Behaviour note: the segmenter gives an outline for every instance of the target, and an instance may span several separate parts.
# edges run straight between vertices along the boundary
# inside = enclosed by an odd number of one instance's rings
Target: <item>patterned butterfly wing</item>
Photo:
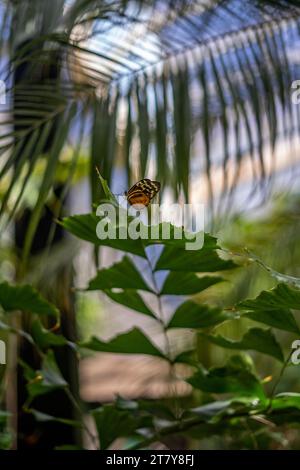
[[[142,179],[130,188],[127,194],[127,199],[130,205],[135,205],[148,206],[153,197],[159,192],[160,188],[160,183],[157,181],[153,181],[149,179]]]

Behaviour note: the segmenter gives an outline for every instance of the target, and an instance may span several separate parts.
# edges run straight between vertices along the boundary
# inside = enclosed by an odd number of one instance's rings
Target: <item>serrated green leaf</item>
[[[155,315],[145,303],[141,296],[133,289],[126,289],[121,292],[114,292],[111,290],[104,290],[105,294],[114,301],[131,309],[140,313],[151,316],[151,317],[155,318]]]
[[[244,367],[243,361],[236,360],[236,355],[229,359],[229,360],[225,366],[221,367],[212,368],[208,371],[201,367],[196,372],[192,377],[187,380],[192,386],[206,392],[222,394],[226,393],[234,394],[236,400],[242,397],[250,397],[253,399],[259,399],[261,403],[265,403],[266,397],[262,385],[256,376]]]
[[[263,291],[254,299],[241,302],[237,305],[237,308],[246,312],[243,315],[254,320],[282,330],[299,334],[300,330],[293,315],[289,309],[300,309],[300,291],[285,284],[281,284],[268,291]]]
[[[175,270],[189,271],[187,262],[184,262],[186,258],[195,262],[192,265],[192,271],[206,272],[218,270],[228,269],[235,266],[232,261],[225,261],[220,258],[215,250],[218,248],[216,238],[202,232],[195,234],[189,234],[181,227],[177,227],[168,222],[163,222],[157,225],[151,226],[140,224],[140,229],[137,233],[137,239],[133,240],[128,232],[130,225],[133,220],[131,216],[124,214],[127,219],[127,236],[125,232],[125,239],[120,238],[120,230],[124,230],[123,226],[118,224],[118,212],[116,212],[116,225],[107,223],[107,226],[113,229],[113,237],[101,239],[97,237],[97,224],[102,223],[104,216],[98,216],[94,213],[80,215],[64,218],[60,223],[66,230],[79,238],[90,242],[97,246],[105,246],[146,257],[144,248],[151,245],[162,244],[166,245],[162,256],[159,260],[157,269],[165,269],[164,266],[159,266],[164,262],[165,258],[171,257],[173,264],[175,259]],[[196,250],[190,250],[186,249],[186,243],[199,243],[204,236],[204,245],[202,249]],[[113,209],[124,211],[124,209],[112,205]],[[194,267],[196,261],[198,267]]]
[[[115,238],[99,239],[97,236],[97,225],[104,217],[99,217],[94,213],[68,217],[59,222],[65,229],[77,237],[90,242],[97,246],[106,246],[145,257],[145,247],[150,245],[165,244],[167,249],[176,250],[171,253],[177,253],[178,248],[180,256],[188,255],[189,259],[193,258],[196,254],[202,253],[201,261],[206,262],[208,251],[212,258],[211,264],[206,271],[212,271],[219,267],[222,269],[228,269],[235,265],[230,261],[225,261],[220,259],[215,251],[218,247],[216,238],[202,232],[198,234],[187,234],[182,227],[177,227],[168,222],[163,222],[157,225],[149,226],[141,224],[142,230],[145,234],[144,238],[139,237],[135,240],[131,239],[128,233],[126,239],[119,238],[119,229],[121,228],[116,220],[116,226],[112,225],[115,230]],[[202,233],[204,236],[204,246],[201,250],[195,251],[186,250],[186,243],[193,243],[198,235],[202,237]],[[132,217],[128,216],[127,221],[128,226],[132,221]],[[113,206],[117,211],[119,206]],[[185,268],[179,270],[188,270],[186,265]],[[198,268],[204,272],[201,266]],[[213,267],[212,262],[215,262]]]
[[[297,334],[300,334],[300,330],[298,326],[292,313],[288,310],[281,309],[275,310],[261,310],[257,309],[257,310],[243,314],[246,317],[257,322],[263,323],[272,327],[279,329]]]
[[[286,284],[281,283],[276,286],[276,287],[268,291],[264,291],[259,294],[255,299],[251,300],[246,300],[238,304],[238,307],[244,309],[255,310],[257,307],[261,309],[270,310],[277,310],[278,308],[289,309],[287,308],[296,309],[300,309],[300,290],[292,288]]]
[[[233,317],[228,313],[217,307],[213,308],[206,305],[196,303],[192,301],[187,301],[178,307],[170,321],[167,328],[205,328],[217,325]]]
[[[30,412],[35,418],[38,422],[56,422],[78,428],[82,428],[82,424],[78,421],[64,418],[57,417],[41,412],[35,409],[31,409],[27,411]]]
[[[137,328],[133,328],[127,332],[119,335],[113,338],[109,341],[105,342],[95,337],[93,337],[87,342],[79,344],[81,347],[96,351],[126,354],[142,354],[161,357],[164,357],[163,353],[155,347],[145,335]]]
[[[239,341],[228,339],[220,335],[214,336],[202,334],[202,336],[212,343],[224,348],[230,349],[241,350],[254,350],[273,357],[282,362],[284,359],[282,351],[280,346],[275,337],[270,329],[266,330],[258,328],[250,328],[245,334],[241,340]]]
[[[42,315],[51,315],[57,317],[59,316],[59,312],[56,307],[45,299],[30,285],[12,285],[6,282],[0,283],[0,303],[3,309],[7,312],[17,310],[27,311]]]
[[[196,233],[192,233],[187,231],[181,226],[176,226],[168,222],[163,222],[159,224],[159,237],[158,237],[152,241],[150,240],[146,242],[149,244],[153,243],[157,243],[160,241],[164,241],[164,245],[171,246],[178,248],[185,248],[185,244],[190,241],[190,237],[194,238],[198,235],[203,237],[203,247],[199,251],[203,249],[209,251],[213,251],[220,248],[218,244],[217,238],[207,233],[200,231]],[[168,238],[163,236],[164,233],[171,234]],[[195,251],[192,252],[195,253]]]
[[[184,272],[170,272],[165,281],[161,291],[161,295],[191,295],[199,293],[202,291],[215,284],[223,281],[224,279],[220,277],[207,276],[201,277],[196,276],[194,273]]]
[[[194,366],[196,366],[198,363],[195,352],[195,351],[194,347],[193,349],[185,351],[182,352],[177,355],[173,360],[174,363],[179,363],[188,364]]]
[[[43,395],[58,389],[67,388],[68,384],[63,377],[57,365],[53,351],[49,350],[45,356],[42,363],[42,368],[38,371],[34,371],[34,377],[32,377],[32,369],[25,365],[27,372],[27,378],[30,380],[27,384],[27,389],[30,400],[38,396]]]
[[[96,232],[97,224],[100,222],[101,218],[97,217],[95,213],[87,214],[73,216],[65,218],[60,222],[65,229],[80,239],[90,242],[96,246],[109,246],[109,247],[145,257],[144,247],[141,239],[133,240],[129,238],[123,239],[115,238],[117,239],[99,239]]]
[[[31,331],[31,335],[33,339],[36,344],[41,349],[46,349],[52,346],[60,346],[69,345],[74,348],[77,346],[73,343],[66,339],[63,335],[57,334],[44,328],[38,318],[32,322]]]
[[[136,429],[137,423],[135,419],[131,413],[125,410],[118,409],[113,405],[105,405],[99,409],[93,410],[92,414],[95,421],[100,443],[101,450],[105,450],[119,437],[125,437],[130,435]]]
[[[126,256],[119,262],[114,264],[109,268],[103,269],[97,272],[96,277],[90,281],[87,290],[104,290],[116,288],[127,289],[131,289],[142,290],[152,292],[151,288],[148,286],[131,260]]]
[[[220,271],[234,268],[236,265],[230,260],[224,260],[220,257],[215,249],[213,249],[211,245],[205,245],[201,249],[193,251],[178,247],[166,245],[162,253],[155,266],[155,270],[170,270],[175,271],[198,272],[209,272]]]

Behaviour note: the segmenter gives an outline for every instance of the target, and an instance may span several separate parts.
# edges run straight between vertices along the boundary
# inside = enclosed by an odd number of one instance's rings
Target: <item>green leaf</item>
[[[77,105],[74,101],[66,111],[65,115],[61,115],[57,124],[57,129],[54,137],[52,141],[52,145],[46,160],[46,167],[44,171],[36,203],[31,215],[26,232],[22,256],[22,263],[23,269],[26,266],[34,236],[43,210],[46,198],[53,183],[56,168],[59,158],[61,152],[67,138],[68,133],[70,129],[71,123],[76,113]]]
[[[223,281],[224,279],[220,277],[207,276],[201,277],[196,276],[194,273],[184,272],[170,272],[165,281],[160,294],[167,295],[191,295],[196,294],[202,291],[215,284]]]
[[[118,396],[116,399],[115,403],[118,408],[133,412],[136,412],[136,415],[139,414],[144,416],[153,417],[153,416],[170,421],[176,419],[169,406],[164,400],[152,399],[126,400],[122,397]]]
[[[13,167],[14,173],[11,183],[5,193],[1,202],[0,217],[1,217],[7,207],[7,204],[14,189],[16,184],[20,181],[20,175],[24,167],[25,162],[30,158],[38,155],[37,148],[40,144],[40,139],[43,140],[39,129],[36,129],[28,139],[22,150],[19,154]],[[2,178],[11,165],[13,165],[13,155],[11,155],[11,158],[7,160],[6,165],[2,169],[0,173],[0,180]],[[12,153],[20,151],[17,144],[14,148]]]
[[[36,371],[32,368],[25,362],[21,359],[19,357],[18,362],[21,366],[23,368],[23,372],[24,376],[27,381],[31,381],[35,379],[36,377]]]
[[[248,312],[243,315],[244,316],[258,322],[266,324],[275,328],[290,332],[297,334],[300,334],[300,330],[298,326],[292,313],[288,310],[281,309],[275,310],[260,310],[258,309],[252,312]]]
[[[154,241],[154,243],[158,243],[160,241],[164,241],[164,244],[176,248],[180,248],[185,249],[185,244],[190,241],[188,238],[193,236],[194,238],[198,235],[202,237],[203,235],[203,247],[198,251],[205,250],[210,251],[214,251],[220,248],[217,242],[217,238],[209,234],[202,231],[196,233],[186,232],[183,226],[176,226],[168,222],[161,222],[158,227],[159,235]],[[165,237],[164,233],[170,234],[170,237]],[[151,240],[149,240],[148,244],[152,244]],[[196,250],[192,251],[194,254]]]
[[[145,335],[137,328],[133,328],[127,332],[119,335],[107,342],[104,342],[97,338],[93,336],[87,343],[81,343],[80,346],[89,349],[96,351],[115,353],[128,354],[142,354],[156,356],[160,357],[164,357],[163,353],[155,347]]]
[[[26,410],[31,413],[35,418],[38,422],[56,422],[78,428],[82,428],[82,424],[78,421],[64,418],[57,417],[41,412],[35,409]]]
[[[255,405],[258,400],[250,397],[240,397],[227,400],[217,400],[195,408],[188,410],[187,415],[194,418],[195,416],[201,419],[202,422],[187,431],[189,437],[196,439],[206,439],[215,436],[225,436],[229,433],[236,436],[236,434],[244,430],[244,424],[241,418],[245,416],[246,419],[251,413],[257,409]],[[232,417],[238,417],[235,419]]]
[[[110,93],[95,99],[92,104],[93,118],[93,123],[91,135],[91,146],[90,161],[92,170],[90,176],[91,184],[92,202],[94,203],[105,197],[107,200],[116,202],[116,198],[111,192],[106,181],[102,175],[109,181],[111,177],[112,168],[113,164],[116,139],[116,123],[118,98],[113,99]],[[96,166],[100,181],[100,185],[95,171],[93,171]],[[99,171],[101,169],[101,175]]]
[[[216,238],[202,232],[195,234],[186,233],[182,227],[177,227],[168,222],[164,222],[152,226],[148,226],[141,223],[137,232],[138,238],[134,240],[130,236],[129,229],[130,225],[133,221],[132,217],[124,215],[127,219],[127,228],[122,225],[118,225],[118,219],[117,214],[118,210],[124,211],[124,209],[109,202],[112,208],[116,209],[116,220],[110,222],[103,216],[98,216],[94,213],[90,214],[77,215],[63,219],[60,223],[66,230],[79,238],[90,242],[97,246],[107,246],[144,257],[146,257],[145,251],[145,247],[152,245],[161,244],[166,245],[161,258],[159,259],[157,269],[172,269],[173,264],[165,268],[162,264],[166,261],[166,257],[171,257],[175,265],[174,270],[185,271],[189,271],[188,262],[193,261],[191,271],[201,271],[206,272],[218,270],[228,269],[235,266],[232,261],[224,261],[217,254],[216,249],[218,248]],[[100,239],[97,235],[97,227],[98,223],[103,223],[105,218],[105,230],[108,228],[112,230],[112,236],[108,231],[107,238]],[[196,243],[195,241],[201,242],[202,236],[204,237],[204,247],[198,250],[190,250],[186,249],[186,244]],[[104,228],[101,225],[101,234]],[[123,232],[125,228],[125,235]]]
[[[192,366],[197,366],[198,362],[195,352],[196,352],[194,347],[193,349],[192,349],[179,353],[173,360],[174,363],[179,363],[188,364]]]
[[[69,345],[73,348],[76,347],[75,343],[70,342],[63,336],[55,333],[44,328],[39,319],[37,319],[32,323],[31,330],[31,335],[35,343],[42,349],[46,349],[52,346],[60,346]]]
[[[183,69],[179,68],[176,74],[171,75],[171,80],[173,96],[174,110],[174,124],[175,146],[175,157],[179,186],[182,186],[185,197],[188,201],[189,187],[190,153],[191,153],[191,127],[186,125],[186,123],[191,121],[191,102],[189,93],[190,89],[190,79],[188,65],[187,61]]]
[[[157,178],[159,178],[163,186],[164,186],[170,172],[168,167],[167,148],[167,136],[168,132],[167,125],[167,109],[168,105],[167,100],[167,82],[164,75],[160,78],[162,79],[155,80],[154,87],[155,115],[155,143],[157,167]]]
[[[126,178],[127,186],[130,187],[130,176],[131,158],[131,154],[130,150],[131,150],[132,137],[134,134],[134,125],[132,117],[132,99],[131,95],[132,91],[132,87],[129,87],[126,101],[128,108],[127,116],[126,129],[124,139],[124,149]]]
[[[99,409],[93,410],[92,414],[94,418],[96,425],[100,443],[101,450],[107,449],[117,438],[129,436],[136,429],[137,423],[131,413],[125,410],[118,409],[113,405],[105,405]]]
[[[151,288],[146,284],[139,272],[133,263],[129,258],[125,256],[120,262],[116,263],[109,268],[103,269],[98,272],[95,278],[90,281],[87,290],[103,290],[116,288],[129,289],[143,290],[151,292]]]
[[[203,419],[203,421],[208,422],[215,423],[219,421],[223,415],[232,411],[232,406],[233,400],[218,400],[195,408],[189,409],[188,412],[189,413],[195,414]]]
[[[147,77],[145,73],[142,82],[143,82],[142,86],[139,86],[139,77],[136,81],[136,93],[135,95],[137,104],[138,126],[139,131],[140,151],[141,175],[143,176],[145,175],[147,166],[150,140],[150,135],[149,116],[147,107],[148,103],[147,88]]]
[[[10,332],[19,335],[25,339],[33,345],[34,345],[34,341],[31,335],[29,334],[25,331],[21,329],[13,327],[10,325],[5,323],[0,320],[0,330]]]
[[[57,308],[42,297],[32,286],[28,285],[11,285],[6,282],[0,283],[0,303],[2,307],[5,311],[11,311],[18,310],[27,311],[38,314],[43,315],[52,315],[56,317],[60,316]]]
[[[212,308],[206,305],[196,303],[192,301],[187,301],[180,305],[175,312],[168,325],[168,328],[205,328],[219,324],[233,317],[232,316],[218,307]]]
[[[38,396],[46,394],[53,391],[53,390],[67,388],[68,384],[63,377],[57,365],[53,351],[49,350],[45,356],[42,363],[42,367],[40,371],[32,371],[32,369],[25,365],[27,372],[26,374],[29,381],[27,384],[27,389],[30,401],[34,398]],[[34,377],[32,377],[32,372],[34,372]]]
[[[101,217],[97,217],[95,213],[79,215],[64,218],[60,223],[65,229],[80,239],[90,242],[96,246],[109,246],[109,247],[145,257],[144,247],[141,239],[133,240],[128,237],[124,239],[115,238],[117,239],[99,239],[96,232],[97,224],[101,221]]]
[[[131,309],[149,316],[155,318],[154,314],[145,303],[141,296],[135,290],[131,289],[126,289],[121,292],[114,292],[111,290],[104,290],[105,294],[114,301]]]
[[[243,315],[254,320],[282,330],[299,334],[300,330],[296,322],[294,317],[289,308],[296,309],[300,309],[300,291],[292,288],[285,284],[279,284],[278,286],[268,291],[261,292],[255,299],[243,301],[237,305],[237,308],[243,311],[247,311]]]
[[[223,190],[227,190],[227,168],[226,168],[229,156],[229,134],[228,130],[229,126],[227,112],[227,104],[225,90],[223,84],[221,80],[219,67],[214,58],[214,53],[208,48],[209,57],[212,71],[214,76],[216,85],[215,89],[218,96],[219,101],[221,104],[221,111],[220,122],[222,134],[223,142],[224,154],[223,159],[224,183]],[[207,157],[207,151],[206,154],[206,168],[208,180],[210,183],[210,163]],[[204,88],[205,84],[202,81],[202,87]],[[209,150],[206,143],[206,151]],[[206,129],[206,134],[210,130]],[[225,75],[224,79],[228,78]]]
[[[96,215],[95,213],[91,213],[87,214],[77,215],[73,216],[64,218],[59,223],[68,231],[80,239],[88,241],[96,245],[100,245],[100,241],[97,236],[96,232],[96,228],[97,224],[100,219]]]
[[[240,341],[236,341],[222,337],[221,335],[212,336],[203,334],[201,335],[212,343],[224,348],[230,349],[241,350],[254,350],[273,357],[280,361],[284,360],[283,354],[280,346],[275,337],[270,329],[266,330],[258,328],[252,328],[248,330]]]
[[[280,410],[288,408],[296,408],[300,410],[300,393],[293,393],[289,392],[291,393],[281,393],[276,395],[273,399],[271,404],[273,410]]]
[[[115,204],[117,204],[117,202],[116,198],[110,190],[110,189],[107,182],[102,176],[98,169],[98,167],[96,170],[102,187],[104,194],[107,199]]]
[[[206,60],[202,60],[201,63],[199,73],[199,84],[201,88],[202,99],[201,112],[201,125],[200,125],[203,138],[204,148],[205,165],[205,169],[207,180],[209,196],[210,207],[210,211],[213,215],[213,207],[214,199],[213,188],[211,178],[211,166],[212,162],[211,149],[211,135],[213,127],[212,118],[209,108],[210,94],[208,87],[209,80],[207,71]]]
[[[192,386],[205,392],[223,394],[225,393],[234,394],[235,398],[246,397],[253,399],[258,398],[261,403],[265,403],[266,397],[262,385],[259,380],[247,367],[247,365],[240,356],[232,356],[224,367],[220,367],[212,368],[208,371],[201,367],[196,372],[192,377],[187,380]]]
[[[121,239],[119,230],[124,227],[118,225],[118,219],[115,226],[112,221],[110,226],[116,231],[114,233],[116,238],[111,238],[99,239],[97,235],[97,224],[105,218],[92,213],[64,218],[60,223],[65,229],[77,237],[90,242],[97,246],[107,246],[144,257],[146,256],[144,250],[146,246],[158,244],[164,244],[175,256],[177,252],[184,258],[187,254],[189,259],[193,259],[196,255],[204,262],[210,261],[211,265],[207,267],[207,271],[212,271],[217,270],[214,268],[227,269],[235,265],[230,261],[225,261],[218,257],[215,251],[218,247],[216,238],[204,233],[204,245],[202,249],[197,251],[195,250],[191,251],[187,250],[185,244],[194,242],[196,238],[197,234],[186,234],[182,227],[177,227],[168,222],[163,222],[152,227],[141,224],[141,232],[145,233],[144,238],[139,237],[135,240],[131,239],[128,233],[125,239]],[[178,270],[189,271],[186,262],[185,267]],[[132,222],[132,217],[127,217],[127,223]],[[199,271],[206,271],[199,266]],[[119,210],[119,206],[112,206]],[[198,232],[200,236],[204,232]],[[192,270],[197,272],[197,269]],[[163,267],[158,269],[164,269]]]
[[[278,310],[279,308],[288,309],[288,308],[300,310],[300,290],[294,289],[287,285],[282,283],[277,285],[276,287],[268,291],[264,291],[259,294],[255,299],[251,300],[247,300],[242,302],[238,304],[238,307],[243,309],[250,310],[258,308],[268,310]]]
[[[216,250],[217,247],[215,239],[205,234],[204,244],[202,248],[198,250],[187,250],[183,247],[178,246],[166,245],[161,255],[156,264],[155,269],[158,270],[168,270],[194,272],[209,272],[220,271],[230,269],[236,266],[231,260],[223,260],[218,254]]]

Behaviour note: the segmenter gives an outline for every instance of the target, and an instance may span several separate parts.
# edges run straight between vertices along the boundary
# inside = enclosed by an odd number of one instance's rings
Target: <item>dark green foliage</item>
[[[40,315],[48,315],[57,316],[59,312],[55,306],[51,304],[42,297],[32,286],[28,285],[18,285],[14,286],[7,283],[8,282],[4,282],[0,284],[0,303],[2,307],[6,312],[18,310],[31,312],[36,313]]]
[[[150,341],[138,328],[134,328],[128,332],[117,336],[108,342],[104,342],[94,337],[86,343],[81,344],[82,347],[96,351],[129,354],[144,354],[154,356],[165,357]]]
[[[103,245],[121,249],[126,253],[122,260],[108,268],[99,270],[95,278],[89,282],[84,295],[89,295],[90,290],[99,290],[115,302],[152,319],[161,330],[168,344],[158,348],[148,334],[136,327],[105,341],[94,336],[87,341],[76,344],[69,342],[61,335],[46,329],[41,322],[43,314],[57,314],[56,309],[29,287],[11,286],[7,284],[0,285],[0,298],[3,309],[9,311],[15,309],[33,313],[30,335],[24,336],[35,345],[42,358],[42,366],[37,372],[22,362],[27,383],[28,398],[25,404],[26,410],[32,413],[39,423],[55,421],[81,429],[85,425],[77,420],[66,420],[58,416],[45,414],[36,409],[34,402],[40,396],[58,389],[64,390],[78,411],[81,406],[70,393],[69,386],[57,365],[54,350],[67,345],[78,353],[98,351],[103,353],[147,355],[168,363],[172,372],[179,362],[186,365],[186,381],[191,387],[189,400],[182,402],[180,414],[174,412],[171,400],[128,400],[118,397],[114,403],[104,405],[91,411],[97,430],[97,437],[91,435],[95,446],[99,445],[101,449],[109,448],[120,437],[127,439],[124,447],[133,449],[144,448],[157,441],[163,441],[173,435],[197,438],[228,434],[235,436],[236,444],[243,435],[244,445],[251,447],[251,438],[248,445],[247,425],[258,426],[258,421],[262,419],[275,425],[296,423],[299,418],[300,401],[299,394],[286,391],[276,395],[277,382],[275,377],[269,393],[251,358],[257,361],[261,354],[269,356],[269,360],[281,363],[279,379],[289,364],[289,352],[285,356],[277,330],[297,334],[299,330],[293,312],[299,308],[300,293],[297,289],[284,282],[269,291],[264,291],[253,300],[246,300],[224,310],[222,298],[217,306],[201,302],[201,297],[187,300],[184,296],[199,294],[227,279],[226,270],[237,268],[233,261],[225,258],[214,237],[205,234],[203,247],[196,251],[187,251],[184,244],[186,239],[179,240],[174,237],[177,228],[171,226],[171,239],[164,240],[160,231],[157,239],[120,240],[99,240],[96,235],[96,226],[101,217],[91,214],[68,217],[60,223],[74,235],[97,246]],[[171,346],[169,331],[178,328],[196,332],[203,345],[210,343],[226,350],[240,351],[240,355],[235,354],[222,360],[222,364],[207,369],[198,361],[196,344],[189,343],[182,351]],[[266,324],[273,329],[263,329],[256,326],[248,329],[241,339],[229,339],[224,336],[223,324],[242,322],[246,319]],[[184,297],[181,303],[165,321],[161,309],[162,302],[171,296]],[[148,247],[154,244],[164,246],[155,264],[150,257]],[[162,285],[158,285],[155,275],[160,270],[168,271]],[[148,262],[150,279],[141,271],[139,261]],[[113,200],[108,188],[105,184],[103,188],[107,198]],[[224,275],[204,275],[203,273],[220,273]],[[18,334],[25,334],[15,329],[9,329]],[[2,446],[7,445],[4,435]],[[251,356],[241,351],[251,351]],[[147,303],[143,298],[147,293]],[[10,328],[3,323],[2,328]]]
[[[203,336],[208,339],[212,343],[224,348],[242,350],[254,350],[272,356],[280,361],[283,361],[283,354],[279,344],[271,330],[265,330],[258,328],[250,328],[240,341],[236,341],[227,339],[220,335],[214,336]]]

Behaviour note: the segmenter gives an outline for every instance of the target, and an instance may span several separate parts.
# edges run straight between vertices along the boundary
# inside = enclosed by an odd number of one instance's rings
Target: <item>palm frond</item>
[[[191,182],[202,174],[206,175],[208,196],[211,202],[216,196],[213,175],[219,167],[223,177],[219,199],[224,200],[231,195],[239,183],[242,166],[250,159],[253,177],[261,179],[271,175],[267,163],[266,150],[275,156],[279,139],[293,139],[299,132],[299,112],[294,111],[290,98],[290,84],[297,76],[298,68],[292,57],[293,41],[299,40],[299,23],[300,9],[296,1],[243,1],[231,0],[204,0],[175,2],[147,1],[106,1],[78,0],[71,3],[56,0],[50,13],[48,8],[42,15],[36,1],[26,2],[23,19],[36,25],[23,47],[16,49],[9,63],[8,79],[17,67],[30,63],[35,83],[19,83],[11,89],[15,97],[4,114],[0,134],[0,152],[6,156],[1,171],[2,177],[12,171],[12,182],[17,179],[28,161],[30,170],[44,148],[34,143],[45,129],[50,129],[58,115],[63,116],[72,103],[84,110],[79,117],[87,121],[87,132],[91,132],[91,173],[96,163],[106,179],[111,179],[115,163],[122,161],[130,183],[132,176],[145,176],[150,170],[178,195],[182,192],[189,199]],[[20,2],[7,2],[7,14],[3,17],[2,30],[10,23],[12,39],[22,30],[15,13]],[[39,80],[39,73],[51,65],[50,56],[59,58],[60,77],[58,89],[48,80]],[[51,138],[59,139],[72,131],[53,126]],[[55,172],[48,170],[46,188],[50,189]],[[92,198],[97,198],[97,183],[92,176]],[[2,211],[9,205],[9,191],[3,202]],[[42,191],[43,201],[48,192]],[[217,139],[222,142],[217,150]]]

